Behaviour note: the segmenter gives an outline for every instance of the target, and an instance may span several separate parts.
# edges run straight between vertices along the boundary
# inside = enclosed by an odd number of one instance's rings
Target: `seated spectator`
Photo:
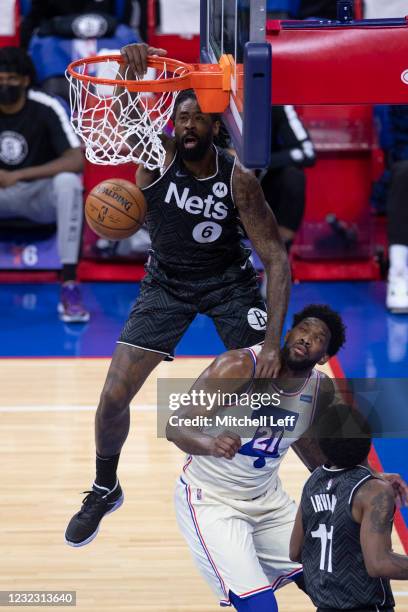
[[[104,34],[108,32],[113,33],[112,31],[116,25],[115,14],[116,4],[115,0],[71,0],[67,3],[66,0],[32,0],[30,12],[22,22],[21,39],[22,45],[28,46],[31,36],[37,28],[41,36],[58,35],[72,37],[76,36],[74,21],[76,16],[90,14],[98,14],[105,18],[106,22],[104,25],[105,30]],[[132,0],[125,0],[123,14],[121,20],[122,23],[129,24],[132,14]]]
[[[32,0],[31,10],[22,23],[22,47],[28,48],[36,67],[38,79],[42,89],[48,93],[60,96],[69,101],[68,84],[64,75],[67,64],[76,59],[96,55],[101,48],[115,52],[127,44],[138,41],[138,36],[130,25],[133,15],[132,0],[123,0],[121,14],[116,14],[117,2],[113,0],[51,0]]]
[[[300,226],[303,217],[305,205],[305,176],[303,168],[315,164],[315,154],[313,145],[307,132],[300,120],[293,106],[272,106],[272,150],[270,166],[260,174],[261,185],[266,199],[275,214],[278,223],[280,234],[289,252],[296,233]]]
[[[40,224],[56,222],[58,247],[62,266],[62,284],[59,308],[60,318],[66,322],[83,322],[89,320],[89,314],[82,304],[79,286],[75,281],[81,238],[83,213],[82,184],[78,173],[82,171],[83,159],[78,140],[71,127],[63,106],[55,99],[45,93],[32,90],[30,86],[34,79],[34,66],[24,50],[13,47],[0,48],[0,219],[20,217]]]
[[[390,106],[390,119],[392,134],[392,147],[390,151],[391,163],[391,182],[387,202],[389,253],[389,268],[386,303],[388,309],[397,313],[408,313],[408,209],[406,201],[408,190],[408,106]]]

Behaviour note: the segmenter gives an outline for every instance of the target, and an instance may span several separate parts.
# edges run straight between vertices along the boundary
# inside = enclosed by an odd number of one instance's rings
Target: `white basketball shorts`
[[[176,484],[175,497],[176,515],[180,529],[186,540],[198,569],[215,593],[222,606],[230,606],[229,590],[243,598],[250,596],[268,589],[276,590],[302,573],[302,566],[289,560],[289,543],[297,508],[295,502],[283,491],[279,478],[275,489],[253,500],[242,501],[222,497],[209,491],[190,486],[181,477]]]

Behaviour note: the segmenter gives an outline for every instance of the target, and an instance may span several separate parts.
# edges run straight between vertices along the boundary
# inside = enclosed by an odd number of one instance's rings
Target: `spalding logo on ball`
[[[147,207],[146,201],[141,190],[132,182],[122,179],[109,179],[100,183],[93,188],[86,199],[85,208],[85,217],[92,230],[101,237],[110,240],[120,240],[129,237],[138,231],[143,224],[145,218]]]

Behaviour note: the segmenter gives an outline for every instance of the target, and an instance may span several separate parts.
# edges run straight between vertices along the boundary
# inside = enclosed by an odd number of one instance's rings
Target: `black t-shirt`
[[[32,0],[30,15],[38,22],[42,19],[49,19],[56,16],[62,16],[77,13],[87,13],[104,12],[116,17],[116,4],[115,0],[70,0],[68,3],[67,0]],[[125,0],[124,5],[124,10],[126,18],[131,11],[131,4],[130,0]]]
[[[124,0],[123,12],[122,15],[117,15],[115,0],[32,0],[30,13],[25,18],[22,24],[21,32],[22,46],[27,47],[31,36],[35,28],[42,26],[54,17],[66,16],[75,14],[96,13],[103,13],[111,15],[118,18],[121,23],[129,24],[132,16],[132,0]]]
[[[44,164],[58,158],[68,149],[80,146],[80,142],[70,124],[68,116],[62,104],[55,98],[39,91],[29,90],[27,96],[27,100],[22,110],[14,114],[7,114],[0,112],[0,168],[8,171]]]

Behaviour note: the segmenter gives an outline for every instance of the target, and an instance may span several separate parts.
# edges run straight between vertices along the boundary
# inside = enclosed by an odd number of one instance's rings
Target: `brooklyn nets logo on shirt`
[[[100,38],[107,32],[108,24],[106,20],[102,15],[96,14],[87,14],[77,17],[72,23],[72,29],[75,35],[79,38]]]
[[[248,311],[247,318],[248,323],[253,329],[258,330],[265,330],[267,321],[267,314],[265,311],[255,307],[253,307]]]
[[[0,133],[0,160],[4,163],[10,165],[18,165],[26,158],[28,151],[28,145],[26,139],[19,133],[12,131],[4,131]]]

